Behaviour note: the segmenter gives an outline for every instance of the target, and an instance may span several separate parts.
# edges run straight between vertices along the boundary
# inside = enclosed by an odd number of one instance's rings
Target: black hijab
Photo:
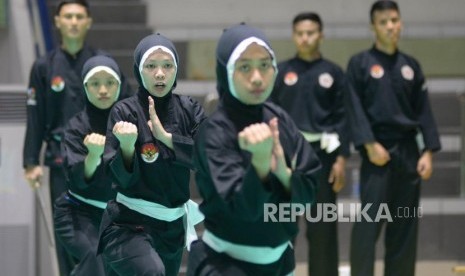
[[[106,125],[111,108],[104,109],[100,109],[95,106],[89,101],[88,96],[88,91],[86,87],[86,83],[91,76],[98,71],[104,70],[115,77],[119,84],[118,83],[117,100],[121,96],[120,92],[121,84],[121,73],[116,61],[109,57],[104,55],[97,55],[87,60],[84,65],[82,70],[81,75],[83,82],[84,87],[87,95],[86,100],[85,110],[88,114],[91,125],[91,127],[96,129],[100,133],[105,133],[106,129]]]
[[[175,88],[177,83],[175,80],[171,89],[164,97],[155,97],[149,93],[144,84],[141,74],[141,68],[146,59],[151,53],[157,49],[162,48],[162,50],[167,52],[172,55],[176,64],[176,71],[179,65],[178,53],[173,43],[168,38],[158,33],[147,36],[142,39],[137,46],[134,52],[134,67],[133,65],[134,74],[139,84],[138,93],[138,97],[141,104],[148,113],[148,98],[149,96],[153,98],[155,103],[155,107],[157,115],[162,123],[167,123],[172,112],[173,105],[171,101],[172,96],[172,92]]]
[[[217,88],[220,98],[220,107],[224,108],[229,116],[237,126],[239,130],[250,124],[263,121],[263,104],[249,105],[243,103],[237,99],[232,81],[233,66],[239,56],[245,49],[249,45],[254,42],[266,48],[270,54],[275,70],[275,76],[277,72],[276,58],[268,40],[262,31],[242,23],[224,30],[222,35],[219,40],[216,51],[216,64]]]

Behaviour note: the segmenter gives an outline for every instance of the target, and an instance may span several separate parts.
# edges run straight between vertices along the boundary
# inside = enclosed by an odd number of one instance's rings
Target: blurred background
[[[181,59],[176,92],[196,97],[210,112],[216,103],[215,78],[215,47],[222,30],[232,24],[246,22],[262,29],[267,34],[280,61],[292,57],[295,51],[291,38],[291,21],[296,14],[303,11],[316,11],[323,18],[325,39],[321,48],[324,56],[345,68],[350,56],[371,46],[373,41],[369,23],[369,9],[373,0],[296,0],[292,1],[262,0],[237,1],[233,0],[156,0],[89,0],[94,23],[88,35],[88,44],[111,52],[135,89],[136,83],[132,74],[132,53],[141,38],[151,33],[159,32],[174,40]],[[417,275],[453,275],[453,266],[465,264],[465,162],[463,131],[465,123],[465,0],[410,0],[398,1],[404,25],[400,49],[418,59],[427,78],[433,110],[440,131],[443,150],[434,156],[434,173],[432,179],[423,184],[421,206],[424,212],[420,222]],[[35,0],[0,0],[0,276],[38,276],[51,275],[47,235],[36,198],[23,179],[22,154],[26,115],[26,93],[30,67],[38,55],[42,55],[59,43],[52,19],[57,1]],[[348,164],[346,175],[348,182],[339,197],[341,203],[358,202],[358,154],[354,152]],[[341,266],[347,266],[351,223],[340,222],[339,227],[339,238]],[[296,255],[298,265],[297,275],[306,275],[307,245],[303,228],[297,240]],[[383,254],[382,239],[380,240],[377,257],[381,261]],[[194,199],[199,199],[195,185],[191,185]],[[49,196],[46,185],[41,192],[45,196]],[[381,275],[381,265],[377,264],[377,275]]]

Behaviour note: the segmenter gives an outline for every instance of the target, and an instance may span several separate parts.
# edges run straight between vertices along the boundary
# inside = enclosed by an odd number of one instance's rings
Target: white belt
[[[306,140],[311,143],[314,142],[320,141],[320,148],[324,150],[328,153],[330,153],[337,149],[340,145],[341,144],[337,133],[329,133],[325,132],[321,133],[313,133],[302,131],[301,132]]]
[[[290,244],[290,242],[286,242],[276,247],[272,247],[252,246],[236,244],[222,239],[216,236],[206,229],[203,234],[202,239],[207,245],[215,251],[219,253],[225,253],[231,257],[239,260],[251,263],[264,265],[265,264],[269,264],[277,261],[282,255]]]
[[[156,219],[170,222],[182,217],[183,217],[187,249],[190,250],[190,246],[193,241],[197,240],[197,235],[194,226],[204,220],[204,215],[199,211],[198,204],[191,200],[189,200],[180,207],[174,208],[169,208],[159,204],[141,199],[131,198],[119,193],[117,193],[116,201],[124,205],[130,209],[145,215]]]
[[[83,202],[93,206],[101,209],[105,209],[108,203],[100,201],[91,199],[88,199],[77,194],[72,192],[71,190],[68,190],[68,193],[72,195],[74,197]]]

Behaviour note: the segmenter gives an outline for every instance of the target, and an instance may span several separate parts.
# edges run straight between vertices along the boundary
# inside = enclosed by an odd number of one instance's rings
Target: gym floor
[[[453,268],[457,266],[464,266],[465,264],[460,262],[449,260],[444,261],[417,261],[416,272],[415,274],[418,276],[442,276],[465,275],[465,274],[457,274],[453,272]],[[296,269],[296,276],[307,276],[307,265],[304,263],[298,263]],[[375,276],[383,276],[383,265],[382,261],[377,261],[375,267]],[[348,270],[348,263],[342,263],[340,267],[340,276],[348,276],[351,274],[343,273]]]

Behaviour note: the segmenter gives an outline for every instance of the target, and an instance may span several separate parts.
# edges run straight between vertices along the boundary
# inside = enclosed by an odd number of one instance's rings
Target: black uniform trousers
[[[374,276],[375,246],[383,225],[386,224],[385,239],[384,276],[414,276],[418,227],[418,216],[414,210],[418,210],[421,181],[416,169],[419,156],[419,152],[414,136],[394,142],[386,142],[380,141],[390,154],[391,160],[385,165],[381,167],[374,165],[369,161],[365,151],[360,152],[362,156],[360,194],[362,209],[368,204],[373,204],[367,213],[373,222],[364,219],[360,222],[355,223],[352,231],[350,256],[351,270],[351,276]],[[375,222],[380,205],[387,203],[392,222],[383,221]],[[405,216],[407,209],[410,216]]]
[[[295,267],[295,263],[294,250],[289,246],[278,261],[270,264],[264,265],[255,264],[242,261],[233,258],[224,253],[218,253],[212,249],[200,239],[192,243],[189,254],[187,276],[246,276],[250,275],[257,276],[283,276],[288,275],[294,271]]]
[[[97,248],[99,237],[99,231],[103,210],[99,208],[89,205],[75,198],[67,192],[56,200],[54,216],[55,232],[58,238],[58,242],[62,244],[70,255],[77,259],[78,264],[75,266],[70,275],[83,276],[91,275],[96,276],[105,276],[103,261],[101,256],[97,256]]]
[[[55,208],[55,202],[63,193],[67,191],[67,186],[66,182],[63,168],[59,167],[50,167],[49,175],[50,191],[50,195],[52,210],[52,215],[54,218]],[[67,251],[59,241],[55,230],[55,243],[57,258],[60,274],[62,276],[69,276],[75,265],[76,262],[71,255],[69,255]]]
[[[114,201],[110,201],[105,211],[102,219],[99,249],[103,256],[106,272],[108,276],[118,275],[123,276],[131,275],[138,276],[156,276],[160,275],[177,276],[180,268],[184,246],[184,229],[182,217],[172,222],[168,222],[152,218],[131,210],[121,204]]]
[[[307,230],[306,234],[308,242],[308,271],[309,275],[324,276],[338,276],[338,243],[337,220],[332,222],[324,222],[320,220],[317,222],[311,222],[307,221]],[[333,152],[329,154],[320,149],[320,142],[311,143],[318,156],[322,165],[321,174],[315,204],[324,204],[325,203],[336,204],[336,194],[332,189],[332,183],[328,182],[329,175],[337,156],[337,152]],[[318,210],[316,205],[312,205],[310,210],[312,218],[316,218]],[[320,211],[324,209],[323,206]]]

